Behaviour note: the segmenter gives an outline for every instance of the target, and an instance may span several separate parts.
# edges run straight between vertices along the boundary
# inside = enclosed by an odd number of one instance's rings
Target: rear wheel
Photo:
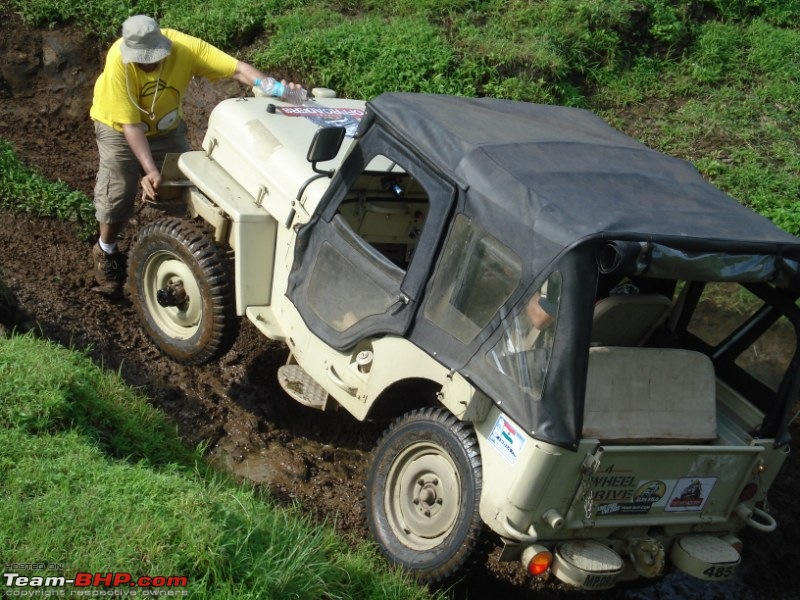
[[[378,444],[368,475],[366,487],[367,524],[380,549],[390,562],[403,568],[423,583],[436,583],[452,577],[464,566],[479,544],[483,527],[478,513],[482,479],[480,455],[477,440],[470,424],[459,421],[447,411],[438,408],[413,411],[398,419],[386,432]]]
[[[226,353],[236,338],[238,322],[235,313],[231,280],[225,254],[202,225],[181,219],[164,218],[147,225],[141,230],[129,256],[129,287],[132,301],[147,333],[164,353],[179,362],[194,365],[206,363]]]

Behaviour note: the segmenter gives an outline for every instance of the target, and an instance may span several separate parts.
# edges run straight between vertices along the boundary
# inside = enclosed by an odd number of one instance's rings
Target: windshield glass
[[[522,301],[515,310],[514,314],[503,321],[503,333],[498,343],[493,346],[487,355],[488,361],[502,374],[513,379],[530,397],[537,400],[541,398],[553,345],[554,333],[557,325],[561,286],[561,274],[554,271],[539,289]]]

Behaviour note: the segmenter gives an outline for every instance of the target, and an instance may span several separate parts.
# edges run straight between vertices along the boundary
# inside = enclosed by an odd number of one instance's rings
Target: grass
[[[353,551],[330,527],[314,524],[297,509],[277,508],[252,488],[239,486],[202,464],[201,451],[184,449],[173,426],[115,374],[99,369],[84,355],[26,335],[0,339],[0,517],[0,563],[62,563],[65,567],[31,574],[72,577],[77,572],[130,572],[135,576],[186,576],[190,598],[239,599],[430,598],[430,593],[387,568],[371,546],[363,545]]]
[[[763,17],[741,23],[707,22],[697,27],[697,40],[684,54],[681,60],[663,61],[641,58],[625,76],[608,82],[593,99],[593,105],[610,120],[619,120],[627,113],[639,114],[639,123],[636,132],[642,141],[657,149],[689,160],[716,185],[793,234],[800,235],[800,208],[796,200],[800,195],[800,126],[797,121],[800,93],[800,30],[776,27]]]

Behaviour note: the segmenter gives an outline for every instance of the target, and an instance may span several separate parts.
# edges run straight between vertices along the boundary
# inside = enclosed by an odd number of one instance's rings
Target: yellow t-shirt
[[[93,101],[90,111],[91,118],[122,132],[122,124],[144,124],[146,136],[159,135],[172,130],[179,124],[182,117],[182,98],[193,76],[202,76],[212,80],[234,75],[238,60],[202,40],[171,29],[162,29],[162,33],[172,41],[171,54],[153,71],[147,74],[132,63],[126,65],[122,61],[120,50],[121,38],[111,45],[107,55],[104,69],[95,83]]]

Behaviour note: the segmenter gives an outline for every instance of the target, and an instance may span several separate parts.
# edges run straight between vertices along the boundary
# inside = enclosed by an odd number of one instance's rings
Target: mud
[[[362,483],[370,451],[386,423],[359,423],[344,412],[322,414],[296,404],[277,386],[275,372],[288,356],[284,345],[266,340],[245,320],[233,349],[219,361],[202,367],[180,366],[161,355],[140,328],[129,300],[112,303],[90,292],[89,253],[93,240],[80,240],[71,224],[0,211],[0,276],[10,292],[0,299],[0,321],[22,330],[31,329],[66,346],[84,349],[102,367],[120,372],[127,382],[140,389],[173,420],[187,445],[204,445],[208,460],[264,487],[279,502],[299,502],[316,520],[330,522],[353,541],[367,538],[362,509]],[[20,159],[49,179],[59,179],[91,196],[98,153],[88,115],[92,86],[104,56],[105,46],[70,27],[41,30],[28,30],[15,15],[0,6],[0,137],[11,141]],[[498,548],[450,591],[454,598],[485,598],[490,594],[510,598],[606,598],[651,599],[680,598],[783,599],[798,598],[796,568],[800,563],[796,541],[800,528],[794,506],[800,489],[800,464],[793,454],[771,496],[771,509],[781,526],[774,534],[744,531],[745,563],[736,580],[725,584],[706,584],[678,575],[595,594],[568,589],[554,581],[533,581],[523,576],[518,566],[497,563]],[[248,93],[235,82],[211,83],[193,83],[185,105],[192,146],[199,149],[210,109],[221,99]],[[126,250],[137,227],[159,215],[141,203],[137,208],[136,223],[123,235],[122,246]]]

